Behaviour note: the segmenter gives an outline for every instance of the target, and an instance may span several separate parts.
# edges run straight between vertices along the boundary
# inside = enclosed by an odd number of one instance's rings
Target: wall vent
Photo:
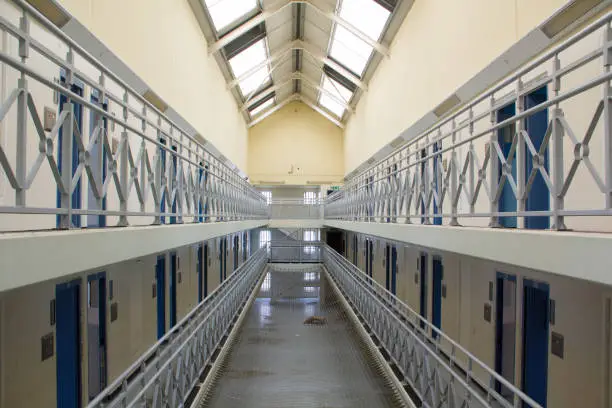
[[[403,145],[405,142],[405,140],[400,136],[399,136],[390,143],[390,146],[394,149],[396,149]]]
[[[575,0],[560,11],[544,24],[541,29],[547,37],[552,38],[556,36],[569,26],[576,21],[590,10],[602,2],[602,0]]]
[[[164,112],[168,109],[168,105],[156,94],[150,89],[149,89],[142,95],[145,99],[159,110],[162,112]]]
[[[27,0],[31,5],[52,22],[58,27],[61,28],[68,23],[71,18],[55,1],[49,0]]]
[[[435,108],[433,112],[438,118],[441,117],[461,102],[460,98],[455,94],[454,94],[449,97],[443,102]]]

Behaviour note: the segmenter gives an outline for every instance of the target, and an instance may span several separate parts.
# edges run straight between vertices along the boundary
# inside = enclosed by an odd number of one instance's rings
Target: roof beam
[[[335,95],[312,81],[306,77],[302,75],[300,75],[299,79],[308,86],[323,93],[327,95],[335,101],[340,104],[350,113],[354,113],[352,107],[348,103],[348,102],[343,100],[339,98]]]
[[[241,107],[241,110],[244,111],[248,110],[250,106],[251,106],[263,99],[272,92],[275,92],[279,90],[296,79],[300,79],[300,74],[292,74],[280,81],[280,83],[273,86],[250,100],[245,102]]]
[[[249,128],[255,125],[263,120],[269,116],[273,113],[279,110],[291,102],[300,99],[298,94],[292,94],[287,96],[283,101],[269,109],[249,123],[248,124]]]
[[[367,91],[367,85],[358,77],[320,52],[316,50],[316,47],[309,43],[299,40],[295,40],[280,51],[270,56],[264,61],[251,69],[244,74],[242,76],[231,81],[227,85],[228,89],[232,89],[245,79],[263,67],[284,57],[293,50],[303,50],[315,60],[320,63],[319,69],[325,64],[329,66],[341,74],[358,87],[364,91]]]
[[[337,119],[318,106],[308,98],[302,95],[299,95],[299,100],[303,102],[311,108],[339,127],[343,129],[344,125]]]
[[[305,4],[319,14],[342,26],[366,43],[375,49],[379,53],[388,58],[390,54],[388,47],[372,39],[356,27],[332,11],[328,12],[322,10],[316,6],[309,0],[291,0],[287,2],[280,0],[274,4],[269,8],[246,22],[237,28],[227,34],[209,47],[209,53],[212,54],[217,52],[232,41],[244,34],[244,33],[278,13],[286,7],[293,4]]]

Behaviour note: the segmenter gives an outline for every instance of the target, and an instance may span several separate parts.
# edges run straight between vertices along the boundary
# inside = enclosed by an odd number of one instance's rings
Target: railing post
[[[17,102],[17,129],[16,152],[16,170],[15,175],[17,183],[17,187],[15,190],[15,205],[18,207],[26,207],[26,199],[27,157],[27,120],[28,110],[27,106],[28,86],[25,73],[22,70],[18,83],[18,87],[20,91]],[[19,56],[24,64],[29,56],[29,40],[20,35],[19,40]],[[27,13],[24,11],[20,20],[20,29],[28,36],[30,26]]]
[[[129,142],[127,129],[125,126],[121,135],[121,146],[119,169],[120,190],[123,191],[119,198],[120,202],[120,214],[118,222],[118,226],[127,226],[129,225],[126,214],[128,209],[128,171],[128,154]],[[123,101],[125,105],[123,109],[123,120],[127,123],[129,115],[127,106],[129,102],[128,91],[124,91]]]
[[[157,192],[157,197],[158,197],[154,210],[157,215],[155,215],[153,223],[155,225],[161,225],[161,216],[158,214],[161,213],[161,206],[163,198],[163,178],[162,153],[161,146],[156,145],[153,147],[157,150],[154,156],[158,158],[155,164],[155,168],[153,169],[155,182],[155,188]],[[161,116],[158,116],[157,125],[158,129],[156,133],[157,137],[156,142],[161,144],[161,139],[162,133],[160,129],[161,125]]]
[[[67,97],[62,109],[68,111],[65,121],[62,126],[61,142],[62,141],[61,175],[63,186],[63,191],[60,191],[60,207],[68,213],[59,215],[59,223],[58,227],[61,229],[67,229],[71,228],[72,214],[72,202],[71,198],[72,194],[71,190],[72,180],[72,159],[74,124],[74,109],[71,98]],[[66,87],[69,89],[72,83],[72,71],[68,68],[66,71]],[[69,66],[73,64],[73,54],[70,48],[66,57]]]
[[[489,169],[490,197],[490,211],[491,215],[489,221],[489,227],[496,228],[500,227],[499,216],[493,215],[499,211],[498,205],[498,201],[496,198],[499,181],[499,159],[495,153],[494,144],[497,140],[497,131],[492,131],[486,149],[488,149],[490,162]],[[492,127],[496,125],[497,121],[495,107],[495,97],[491,94],[490,103],[490,122]]]
[[[449,194],[451,203],[451,219],[449,223],[450,226],[459,226],[458,217],[457,218],[459,197],[458,184],[458,170],[456,165],[458,161],[457,156],[457,152],[455,146],[457,138],[456,122],[453,118],[452,125],[453,130],[452,134],[451,141],[453,147],[451,153],[451,158],[449,166],[451,166],[450,187],[451,194]],[[438,173],[438,194],[440,189],[439,184],[443,181],[443,177],[439,177],[439,171]],[[441,204],[439,207],[439,211],[443,214],[443,208]],[[440,141],[439,149],[442,149],[442,142]],[[463,183],[463,188],[465,188],[465,183]],[[441,176],[445,176],[443,172]],[[443,218],[441,223],[443,225]]]
[[[552,166],[553,192],[552,203],[553,221],[551,227],[554,230],[565,230],[564,217],[558,213],[564,208],[564,198],[561,194],[564,182],[563,147],[563,139],[564,131],[562,123],[559,119],[564,115],[562,110],[557,102],[552,110],[552,122],[551,120],[552,129],[551,139],[552,145]],[[553,60],[552,75],[552,84],[554,97],[558,96],[560,89],[560,78],[558,74],[560,67],[560,60],[556,54]]]
[[[612,209],[612,99],[612,91],[610,81],[606,81],[603,85],[604,89],[603,101],[604,105],[604,155],[603,153],[605,177],[604,175],[605,191],[605,209]],[[612,29],[609,22],[605,26],[603,46],[604,73],[609,73],[612,62]]]
[[[520,212],[525,211],[526,208],[527,194],[525,190],[526,176],[525,170],[526,168],[526,153],[525,142],[523,139],[523,131],[526,131],[525,119],[518,119],[515,125],[516,149],[516,158],[515,156],[517,177],[516,181],[517,187],[516,200],[517,198],[517,211]],[[516,114],[519,115],[524,111],[524,99],[522,96],[523,84],[520,78],[517,81],[515,92],[516,92]],[[517,216],[517,228],[524,228],[526,223],[526,217],[521,217]]]

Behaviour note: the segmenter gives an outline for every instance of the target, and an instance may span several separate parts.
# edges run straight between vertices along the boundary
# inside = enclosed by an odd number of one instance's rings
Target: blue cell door
[[[367,239],[365,241],[365,271],[367,276],[370,276],[370,269],[369,271],[370,265],[370,247],[369,243],[370,241],[371,240]]]
[[[233,268],[234,272],[238,267],[239,257],[239,237],[235,235],[233,242]]]
[[[391,246],[391,269],[390,267],[391,275],[390,290],[392,294],[396,295],[397,285],[397,250],[395,246]]]
[[[208,294],[208,278],[209,248],[207,243],[206,242],[203,246],[203,260],[202,258],[203,266],[203,279],[202,277],[203,285],[203,297],[202,299],[206,297]]]
[[[545,211],[550,209],[550,195],[546,184],[540,172],[536,172],[533,180],[532,185],[527,197],[526,208],[527,211]],[[545,109],[526,118],[525,125],[526,130],[533,144],[536,151],[539,151],[545,136],[548,124],[548,111]],[[525,108],[529,109],[547,101],[547,88],[543,87],[534,91],[525,97]],[[525,227],[529,229],[549,229],[549,217],[545,216],[537,216],[535,217],[526,217],[525,222]],[[533,156],[530,151],[526,147],[526,169],[525,173],[526,177],[527,184],[533,167]],[[545,150],[543,168],[548,172],[548,150]]]
[[[516,152],[513,156],[509,156],[513,139],[515,132],[515,124],[509,124],[498,130],[498,141],[505,160],[512,160],[512,164],[511,173],[512,177],[516,182]],[[517,201],[508,179],[503,186],[498,205],[499,212],[515,212],[517,209]],[[497,122],[499,123],[512,117],[515,115],[515,104],[513,103],[500,109],[497,113]],[[499,218],[499,222],[503,227],[510,228],[517,228],[517,220],[516,216],[505,216]],[[499,164],[498,180],[501,180],[502,174],[502,166]]]
[[[196,267],[198,283],[198,303],[202,301],[205,296],[204,293],[203,283],[204,279],[203,272],[203,246],[204,245],[200,244],[197,249],[197,263]]]
[[[442,292],[443,270],[443,266],[442,259],[438,257],[434,257],[432,260],[432,323],[436,328],[441,329],[442,307]],[[433,332],[431,336],[435,339],[438,337],[437,333]]]
[[[549,322],[548,318],[549,302],[549,288],[548,284],[525,279],[524,284],[523,320],[523,367],[522,384],[524,392],[543,407],[546,407],[547,395],[548,360]]]
[[[87,333],[88,355],[88,400],[90,401],[96,397],[106,386],[107,381],[106,348],[106,276],[105,272],[88,275],[87,282]]]
[[[177,254],[173,252],[170,255],[170,278],[169,289],[170,293],[169,295],[170,305],[170,328],[174,327],[177,322]]]
[[[428,278],[427,264],[428,262],[427,258],[427,254],[421,252],[419,259],[420,283],[420,314],[426,321],[428,312],[427,310]],[[421,320],[421,328],[425,328],[425,323]]]
[[[245,231],[243,234],[242,247],[243,261],[244,263],[247,259],[248,240],[248,235]]]
[[[371,240],[369,240],[369,276],[372,277],[373,277],[373,261],[374,257],[373,250],[373,241]]]
[[[82,135],[82,122],[83,110],[82,105],[73,100],[72,104],[74,115],[74,120],[76,129],[73,133],[72,144],[72,175],[73,177],[79,164],[79,151],[77,141],[77,132]],[[79,179],[71,196],[71,207],[74,209],[81,209],[81,180]],[[64,125],[60,129],[58,135],[58,160],[57,164],[60,173],[62,173],[63,145],[63,137]],[[83,92],[84,85],[78,82],[70,85],[70,90],[80,96],[83,96]],[[73,227],[81,227],[81,215],[72,215],[70,220]],[[60,112],[69,99],[65,95],[60,94],[59,106]],[[57,208],[61,208],[61,195],[59,189],[57,191]],[[56,226],[60,227],[60,216],[56,216]],[[65,78],[63,72],[61,75],[61,81],[65,84]]]
[[[358,239],[356,235],[354,235],[353,238],[353,264],[356,266],[358,266]]]
[[[391,262],[390,245],[387,244],[385,247],[385,286],[386,290],[390,290],[390,282],[391,284],[390,274]]]
[[[515,383],[515,360],[516,338],[516,316],[517,312],[516,303],[516,276],[505,274],[497,271],[496,286],[496,336],[495,343],[496,347],[495,358],[495,371],[511,383]],[[507,388],[498,381],[496,383],[496,391],[512,402],[513,392]]]
[[[95,142],[90,156],[92,172],[100,189],[107,175],[107,153],[104,147],[104,137],[107,130],[107,119],[98,113],[92,110],[90,116],[90,137],[92,137],[97,127],[101,124],[103,130],[99,131],[97,140]],[[99,201],[95,197],[91,184],[87,196],[89,210],[107,210],[106,196]],[[87,216],[87,227],[106,227],[106,215],[99,215],[91,214]],[[102,107],[102,109],[107,110],[108,106],[107,102],[102,103],[99,99],[99,91],[93,89],[91,97],[91,102],[96,105]]]
[[[227,279],[227,256],[228,244],[228,240],[226,236],[225,238],[223,238],[224,245],[223,250],[223,280]]]
[[[165,322],[166,324],[165,311],[166,305],[165,296],[166,292],[165,287],[165,282],[166,266],[165,255],[160,255],[157,257],[156,270],[155,268],[156,276],[156,291],[157,305],[156,303],[157,311],[157,336],[159,340],[165,333]]]
[[[80,289],[81,281],[78,279],[73,281],[56,285],[56,348],[57,358],[56,363],[57,385],[57,406],[63,408],[81,408],[81,370],[80,347],[81,343],[80,332]]]

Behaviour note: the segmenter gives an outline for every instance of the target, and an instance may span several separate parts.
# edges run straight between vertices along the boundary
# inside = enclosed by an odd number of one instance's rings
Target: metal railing
[[[434,125],[380,161],[349,179],[341,190],[328,198],[325,207],[325,219],[383,222],[435,224],[530,228],[564,230],[569,216],[573,229],[610,229],[610,224],[602,225],[601,216],[612,216],[612,90],[610,82],[612,78],[612,12],[603,16],[543,54],[489,90],[446,115]]]
[[[268,246],[269,262],[274,263],[321,263],[322,248],[325,243],[318,241],[282,240],[284,241],[271,241]]]
[[[323,219],[323,202],[319,200],[308,201],[301,199],[283,199],[281,200],[272,200],[269,207],[270,215],[270,219]]]
[[[0,50],[0,59],[7,71],[8,97],[0,102],[0,118],[5,130],[0,148],[0,174],[13,194],[0,198],[0,214],[29,214],[14,225],[9,224],[16,218],[3,218],[0,230],[84,227],[81,216],[87,216],[89,226],[106,226],[97,217],[112,217],[120,227],[130,223],[163,224],[169,216],[171,223],[221,221],[266,218],[268,214],[265,198],[234,170],[215,157],[203,145],[102,64],[24,0],[11,0],[2,6],[7,10],[0,18],[0,29],[18,46]],[[31,217],[36,214],[47,215],[45,219]],[[56,120],[46,120],[56,114]],[[48,107],[57,105],[56,111]]]
[[[346,298],[361,316],[364,322],[388,354],[390,361],[420,399],[423,405],[428,408],[477,407],[524,407],[541,408],[541,406],[441,331],[362,271],[327,245],[323,247],[323,262],[332,279],[336,282]],[[497,390],[503,388],[503,396]]]
[[[88,408],[139,407],[178,407],[183,405],[208,364],[212,362],[213,356],[234,323],[235,319],[246,303],[248,298],[262,277],[267,261],[266,249],[260,249],[235,271],[218,287],[115,380],[93,400],[89,403]]]

